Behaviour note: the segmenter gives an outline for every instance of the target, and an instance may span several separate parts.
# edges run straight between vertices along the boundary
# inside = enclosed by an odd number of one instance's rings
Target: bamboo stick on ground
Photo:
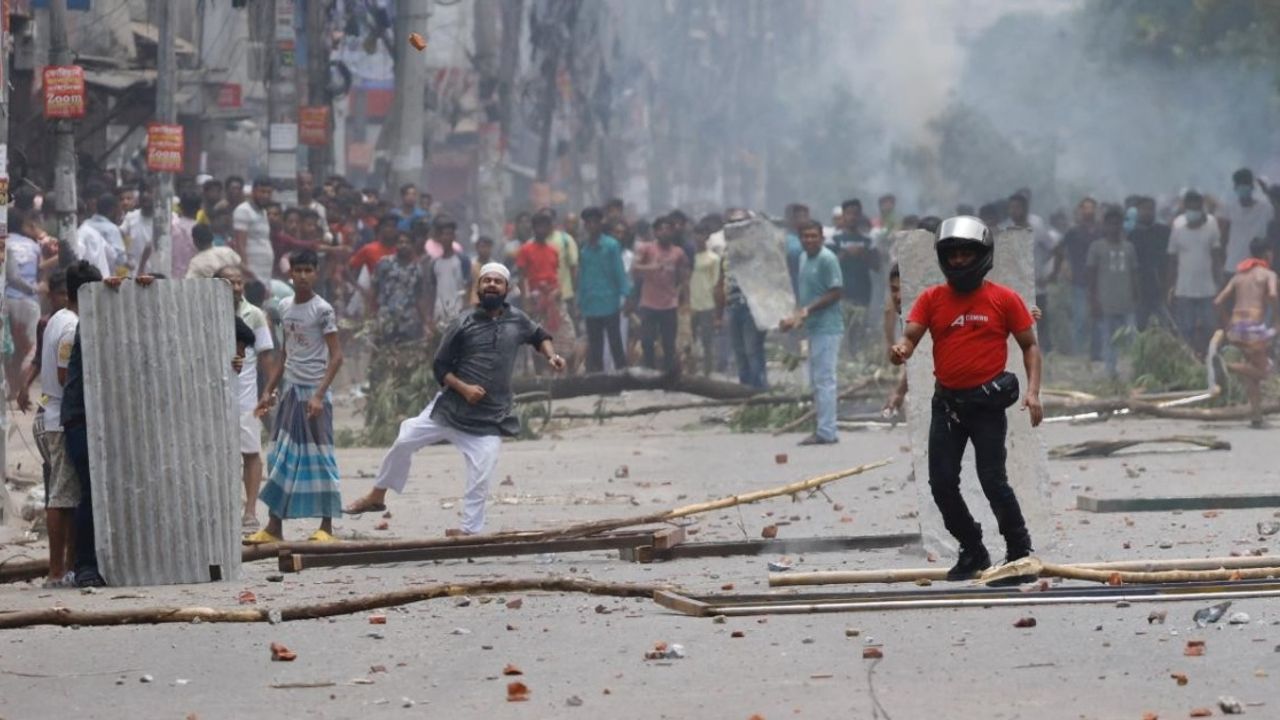
[[[819,585],[893,583],[923,581],[945,581],[947,568],[914,568],[904,569],[794,573],[774,573],[769,576],[769,586],[776,587]],[[1201,559],[1171,559],[1084,563],[1061,566],[1088,570],[1113,572],[1134,572],[1187,571],[1269,569],[1280,564],[1280,557],[1225,557]]]
[[[569,592],[620,597],[652,597],[653,593],[671,587],[657,584],[610,583],[567,577],[510,579],[454,584],[436,584],[327,602],[278,608],[280,621],[302,620],[343,615],[452,596],[537,591],[546,592]],[[0,612],[0,630],[40,625],[77,626],[101,626],[199,622],[222,623],[244,623],[267,622],[271,621],[271,608],[235,608],[223,609],[204,607],[159,607],[96,611],[83,611],[62,607],[28,611]]]
[[[982,574],[981,582],[989,582],[1015,576],[1030,575],[1089,581],[1110,584],[1126,584],[1137,583],[1152,584],[1259,579],[1280,577],[1280,567],[1273,567],[1197,570],[1131,571],[1108,568],[1103,569],[1046,563],[1032,556],[987,571]],[[1278,561],[1272,558],[1273,564]]]
[[[835,481],[887,465],[890,459],[880,461],[780,486],[636,517],[608,519],[537,531],[518,531],[451,538],[438,538],[407,540],[320,543],[300,542],[276,543],[245,547],[242,552],[242,560],[248,562],[277,557],[282,550],[312,554],[480,545],[526,541],[531,542],[565,538],[582,537],[624,528],[665,523],[671,520],[784,495],[794,494],[817,488]],[[13,573],[6,570],[11,566],[0,566],[0,582],[11,582],[36,578],[47,573],[47,560],[12,563]]]

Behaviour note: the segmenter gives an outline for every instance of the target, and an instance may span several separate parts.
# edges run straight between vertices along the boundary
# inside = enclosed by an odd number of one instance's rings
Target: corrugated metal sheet
[[[127,282],[117,291],[96,283],[80,290],[81,333],[97,547],[101,572],[111,585],[144,585],[205,582],[238,577],[240,570],[239,518],[241,473],[234,371],[229,364],[235,349],[231,290],[225,282],[214,280],[158,281],[146,288]]]

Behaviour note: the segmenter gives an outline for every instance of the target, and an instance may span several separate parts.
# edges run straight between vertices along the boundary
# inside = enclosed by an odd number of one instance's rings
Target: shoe
[[[961,547],[959,557],[955,565],[948,570],[946,577],[947,581],[959,581],[975,579],[984,570],[990,567],[991,563],[990,557],[985,547],[979,545],[974,548]]]
[[[838,438],[825,439],[815,434],[806,438],[799,443],[800,446],[823,445],[838,444]]]
[[[459,528],[449,528],[445,530],[445,537],[449,538],[468,537],[475,534]]]
[[[81,588],[90,588],[105,587],[106,583],[96,568],[90,568],[85,570],[75,571],[74,576],[75,586]]]
[[[242,544],[247,545],[257,545],[283,542],[282,538],[275,536],[263,528],[242,539]]]
[[[328,532],[321,529],[318,529],[309,536],[308,542],[327,543],[336,542],[336,538]]]
[[[46,578],[42,584],[42,588],[47,589],[57,589],[72,588],[76,587],[76,578],[73,572],[69,571],[59,578]]]
[[[368,512],[386,512],[386,504],[371,502],[366,498],[362,498],[341,511],[345,514],[359,515]]]
[[[260,529],[260,523],[256,516],[249,514],[242,515],[242,530],[249,531],[255,531]]]

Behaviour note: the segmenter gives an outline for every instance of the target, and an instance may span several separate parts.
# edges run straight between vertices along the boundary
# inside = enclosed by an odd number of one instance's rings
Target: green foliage
[[[438,344],[439,335],[435,334],[429,341],[377,348],[372,353],[364,408],[365,426],[363,441],[366,445],[383,446],[392,444],[397,436],[400,424],[405,418],[419,413],[439,389],[431,368]]]
[[[1122,350],[1132,359],[1134,376],[1133,384],[1147,392],[1163,392],[1202,389],[1206,383],[1206,367],[1192,353],[1178,336],[1162,326],[1152,325],[1145,330],[1132,335]]]
[[[729,423],[731,430],[744,433],[768,431],[782,427],[796,420],[811,409],[811,405],[807,403],[797,403],[793,404],[745,405],[732,414]],[[808,424],[796,429],[797,431],[812,430],[816,427],[816,421],[811,420]]]

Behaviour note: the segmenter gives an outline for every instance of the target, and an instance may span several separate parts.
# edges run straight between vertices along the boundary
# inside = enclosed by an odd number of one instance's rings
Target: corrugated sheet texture
[[[146,288],[127,282],[117,291],[96,283],[81,290],[79,301],[97,548],[101,572],[111,585],[147,585],[204,582],[238,577],[240,570],[239,516],[241,475],[235,378],[230,362],[235,350],[231,288],[216,280],[158,281]]]

